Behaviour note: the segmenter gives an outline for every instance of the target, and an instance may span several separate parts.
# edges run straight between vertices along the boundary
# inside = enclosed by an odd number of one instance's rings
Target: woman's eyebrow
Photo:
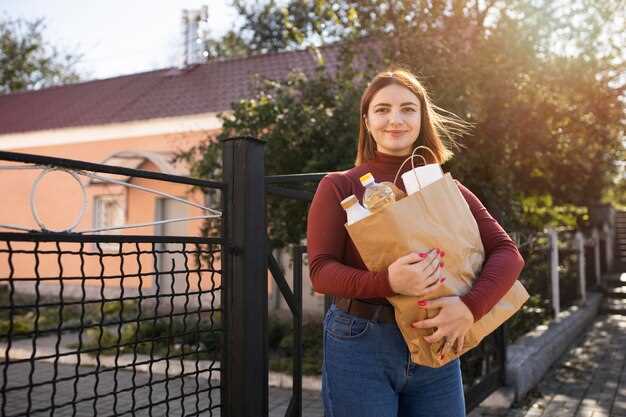
[[[391,107],[391,104],[387,103],[378,103],[374,106],[376,107],[380,106]],[[409,105],[413,105],[417,106],[419,104],[412,102],[405,102],[400,105],[402,106]]]

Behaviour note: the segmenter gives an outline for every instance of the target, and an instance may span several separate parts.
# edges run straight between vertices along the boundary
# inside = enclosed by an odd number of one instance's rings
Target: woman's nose
[[[389,118],[388,120],[389,124],[402,124],[403,122],[403,120],[399,112],[390,112]]]

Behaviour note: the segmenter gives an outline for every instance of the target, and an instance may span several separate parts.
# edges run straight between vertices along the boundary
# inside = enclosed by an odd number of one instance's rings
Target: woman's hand
[[[432,249],[428,252],[420,253],[412,253],[403,257],[399,258],[388,267],[390,287],[395,293],[405,295],[423,297],[440,288],[444,279],[441,278],[442,270],[444,265],[441,258],[445,254],[437,249]]]
[[[432,344],[437,342],[443,338],[446,340],[440,352],[442,357],[454,348],[456,353],[460,353],[463,347],[464,337],[474,322],[474,318],[472,313],[462,300],[457,296],[449,296],[427,301],[421,301],[418,305],[422,308],[440,308],[439,313],[434,318],[428,319],[413,323],[413,327],[422,329],[431,328],[437,328],[434,334],[424,337],[427,342]]]

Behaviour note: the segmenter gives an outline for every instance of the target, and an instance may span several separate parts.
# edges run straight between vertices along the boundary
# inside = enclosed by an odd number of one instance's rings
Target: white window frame
[[[94,196],[93,205],[93,228],[96,229],[110,227],[123,226],[126,222],[126,200],[124,194],[103,194]],[[115,252],[119,251],[119,243],[107,242],[109,243],[101,243],[100,246],[104,252]],[[107,205],[107,203],[116,203],[117,214],[106,213],[102,211],[109,209],[115,205]],[[99,232],[95,232],[98,234],[121,234],[121,229],[117,229]]]

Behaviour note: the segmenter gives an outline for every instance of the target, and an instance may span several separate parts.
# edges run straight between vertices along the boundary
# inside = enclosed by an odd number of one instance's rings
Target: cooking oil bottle
[[[360,180],[365,189],[363,197],[363,206],[371,212],[373,213],[379,211],[391,203],[395,202],[395,195],[393,190],[389,185],[382,183],[376,183],[372,174],[368,173],[360,177]]]

